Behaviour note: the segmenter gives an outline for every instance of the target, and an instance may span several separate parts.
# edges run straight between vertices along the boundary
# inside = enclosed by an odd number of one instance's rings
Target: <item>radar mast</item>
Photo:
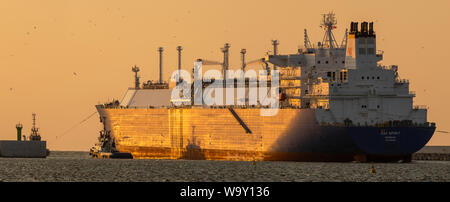
[[[34,113],[32,114],[33,120],[33,124],[31,129],[30,140],[35,141],[40,141],[41,139],[41,137],[39,133],[39,128],[36,127],[36,114]]]
[[[333,12],[329,12],[331,13],[321,15],[323,16],[323,17],[320,28],[321,27],[326,31],[321,44],[318,46],[321,48],[338,48],[338,45],[332,32],[333,29],[336,29],[337,21]]]

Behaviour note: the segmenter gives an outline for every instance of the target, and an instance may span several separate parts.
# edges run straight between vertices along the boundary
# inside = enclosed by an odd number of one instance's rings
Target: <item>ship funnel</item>
[[[367,36],[368,34],[368,23],[366,22],[362,22],[361,25],[361,31],[362,35]]]
[[[163,47],[159,47],[158,49],[159,55],[159,83],[163,83],[162,78],[162,57]]]
[[[374,35],[373,22],[370,22],[369,25],[369,35],[372,36]]]
[[[351,27],[350,32],[352,34],[356,34],[358,31],[358,22],[351,22],[351,24],[350,29]]]

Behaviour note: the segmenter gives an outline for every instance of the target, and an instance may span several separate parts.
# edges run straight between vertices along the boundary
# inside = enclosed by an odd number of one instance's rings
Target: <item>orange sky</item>
[[[1,0],[0,5],[0,97],[0,139],[16,139],[15,124],[19,122],[24,123],[24,133],[28,135],[31,125],[31,113],[36,111],[42,138],[48,141],[48,147],[52,150],[87,150],[93,145],[102,126],[96,116],[62,136],[63,133],[95,111],[94,105],[116,98],[121,98],[128,87],[133,84],[132,65],[139,65],[143,81],[158,78],[158,46],[164,46],[164,78],[177,68],[176,45],[183,45],[183,67],[191,69],[195,58],[207,58],[211,60],[221,60],[220,48],[226,42],[231,43],[230,62],[232,68],[239,68],[239,50],[246,47],[248,60],[261,57],[271,48],[270,39],[280,40],[279,53],[284,54],[295,53],[299,45],[303,45],[303,29],[307,28],[311,39],[315,43],[323,38],[323,31],[319,27],[321,14],[332,11],[337,14],[338,26],[335,35],[339,43],[351,21],[374,21],[378,44],[377,48],[385,51],[383,65],[399,64],[400,77],[411,80],[411,90],[416,92],[415,105],[429,105],[429,120],[437,123],[437,130],[450,131],[449,109],[448,102],[450,98],[449,82],[450,68],[447,61],[450,44],[448,34],[450,30],[450,0],[436,1],[298,1],[235,0],[221,1],[207,0],[147,1],[79,0],[75,1],[55,0]],[[450,133],[436,133],[428,145],[450,145]]]

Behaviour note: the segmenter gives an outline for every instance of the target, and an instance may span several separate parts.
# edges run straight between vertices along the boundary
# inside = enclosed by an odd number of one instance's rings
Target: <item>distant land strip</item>
[[[413,160],[431,160],[446,161],[450,161],[450,146],[426,146],[419,151],[413,154],[412,157]]]

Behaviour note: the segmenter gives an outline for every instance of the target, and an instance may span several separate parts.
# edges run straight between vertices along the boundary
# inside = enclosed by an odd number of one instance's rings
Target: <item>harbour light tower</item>
[[[22,131],[23,125],[21,123],[17,123],[19,124],[16,124],[17,134],[17,141],[21,141],[22,134],[21,136],[22,133]]]

